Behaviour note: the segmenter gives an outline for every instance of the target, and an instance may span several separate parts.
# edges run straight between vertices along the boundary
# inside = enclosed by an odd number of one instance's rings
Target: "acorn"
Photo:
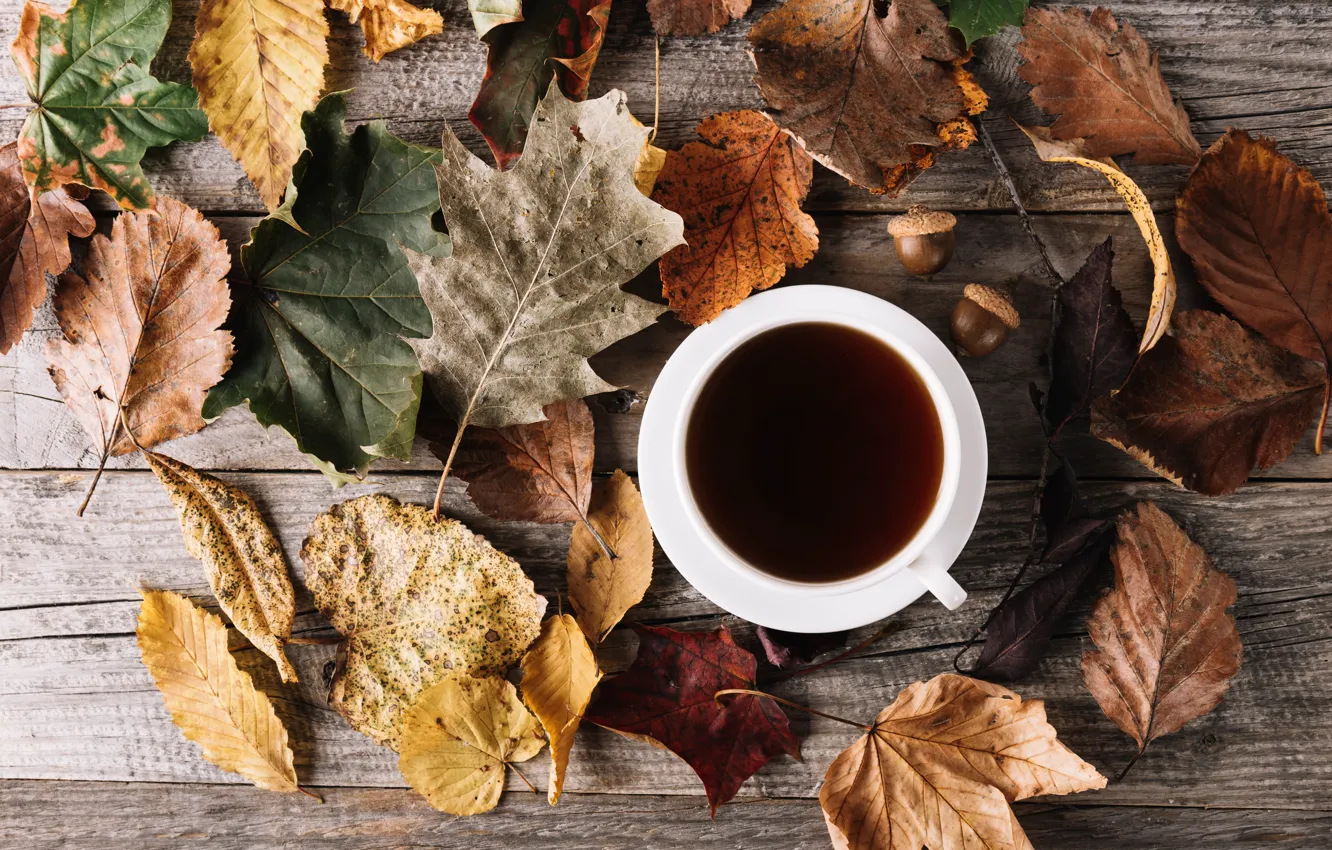
[[[1010,331],[1020,327],[1019,314],[1008,296],[1003,292],[983,285],[969,284],[964,288],[964,296],[957,304],[952,314],[950,329],[953,340],[963,354],[974,357],[982,357],[996,350],[1006,339]]]
[[[953,229],[956,223],[956,216],[946,211],[933,211],[922,205],[914,205],[905,213],[889,220],[887,230],[894,238],[896,252],[905,269],[911,274],[928,278],[943,269],[952,258],[955,244]]]

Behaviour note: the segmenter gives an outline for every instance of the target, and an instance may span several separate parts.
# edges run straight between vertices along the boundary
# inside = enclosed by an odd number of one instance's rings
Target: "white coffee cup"
[[[966,599],[966,591],[948,574],[948,565],[932,558],[925,552],[943,527],[955,500],[961,476],[960,434],[954,407],[938,375],[915,349],[894,333],[845,309],[810,307],[809,290],[830,288],[804,286],[755,295],[732,310],[722,320],[694,331],[689,341],[694,372],[683,395],[683,402],[664,412],[665,422],[649,400],[648,416],[657,419],[652,428],[644,427],[644,436],[668,434],[667,445],[640,445],[640,467],[668,468],[678,492],[676,498],[693,535],[705,543],[715,559],[767,591],[811,597],[832,597],[868,590],[907,569],[949,610],[958,608]],[[887,561],[857,576],[833,582],[800,582],[772,575],[746,562],[720,539],[701,513],[691,491],[686,466],[686,435],[697,397],[717,366],[743,343],[774,328],[797,323],[829,323],[852,328],[874,337],[898,353],[923,381],[936,411],[943,438],[943,469],[934,505],[915,535]],[[805,290],[801,299],[780,297],[795,290]],[[669,459],[654,456],[648,464],[644,454],[669,452]],[[840,289],[837,301],[846,301]],[[706,349],[700,358],[700,344]]]

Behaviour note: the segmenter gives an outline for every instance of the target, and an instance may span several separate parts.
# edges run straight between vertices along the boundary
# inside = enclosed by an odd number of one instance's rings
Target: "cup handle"
[[[967,591],[952,577],[944,566],[926,557],[921,557],[910,565],[909,569],[924,585],[929,592],[933,595],[949,610],[956,610],[966,601]]]

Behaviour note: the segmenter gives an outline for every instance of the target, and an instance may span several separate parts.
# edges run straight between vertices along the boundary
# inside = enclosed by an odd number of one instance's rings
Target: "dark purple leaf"
[[[758,626],[756,630],[758,638],[763,647],[768,661],[780,670],[811,663],[819,655],[843,647],[850,631],[842,631],[830,633],[792,633]]]
[[[1099,532],[1107,525],[1107,521],[1091,518],[1078,493],[1076,477],[1069,463],[1061,458],[1059,465],[1047,480],[1041,502],[1041,514],[1046,530],[1046,546],[1041,558],[1041,562],[1061,564],[1073,557],[1090,537]]]

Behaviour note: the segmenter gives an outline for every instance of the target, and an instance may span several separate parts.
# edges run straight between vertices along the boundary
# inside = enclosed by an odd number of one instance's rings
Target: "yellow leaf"
[[[342,649],[346,663],[333,681],[328,701],[351,725],[378,743],[397,749],[401,738],[403,712],[415,703],[422,692],[449,672],[479,675],[501,674],[518,661],[539,632],[546,604],[520,566],[456,520],[433,517],[431,511],[419,505],[403,505],[384,495],[369,495],[341,503],[315,518],[301,554],[306,566],[306,580],[318,608],[345,638]]]
[[[347,14],[351,22],[360,24],[365,39],[364,54],[377,63],[388,53],[410,45],[428,36],[442,32],[443,22],[439,13],[431,9],[423,9],[401,0],[328,0],[330,7]]]
[[[196,36],[190,51],[193,80],[212,129],[243,167],[270,211],[277,208],[290,180],[293,167],[305,145],[300,121],[304,112],[313,108],[324,85],[328,29],[321,0],[203,0],[196,22]]]
[[[649,140],[644,142],[635,165],[634,176],[634,183],[639,192],[645,196],[650,197],[655,187],[656,181],[665,164],[668,152],[655,146]]]
[[[642,499],[629,476],[620,469],[609,480],[594,489],[588,514],[589,520],[616,556],[613,560],[606,555],[592,533],[581,523],[574,527],[567,559],[567,573],[570,599],[578,615],[578,622],[591,642],[597,643],[615,626],[629,609],[642,600],[652,577],[653,535]]]
[[[299,791],[287,734],[265,693],[256,690],[250,676],[238,668],[227,647],[227,630],[221,620],[174,592],[144,590],[137,628],[138,642],[145,666],[149,669],[175,723],[188,739],[200,744],[205,758],[223,769],[240,774],[260,788],[281,792]]]
[[[1042,794],[1067,794],[1106,786],[1105,778],[1056,739],[1040,700],[1025,700],[1003,687],[952,674],[943,674],[926,683],[917,682],[904,689],[893,703],[881,711],[869,733],[838,756],[828,769],[819,797],[835,847],[864,850],[892,847],[958,850],[983,847],[992,850],[1025,850],[1031,846],[1011,810],[1010,802]]]
[[[145,451],[144,457],[165,488],[180,518],[187,551],[203,563],[210,587],[235,627],[257,648],[276,662],[283,682],[297,680],[296,672],[282,650],[290,635],[294,613],[294,593],[282,549],[251,498],[245,492],[171,458]]]
[[[1164,241],[1156,223],[1149,201],[1139,187],[1108,158],[1096,159],[1084,155],[1082,138],[1063,141],[1054,140],[1047,127],[1025,127],[1019,124],[1019,129],[1030,139],[1042,161],[1074,163],[1101,173],[1122,198],[1137,224],[1148,249],[1154,268],[1153,293],[1149,313],[1139,351],[1144,352],[1153,347],[1168,329],[1176,298],[1176,281]]]
[[[420,699],[405,713],[399,768],[407,782],[427,799],[433,808],[457,815],[470,815],[488,811],[496,806],[505,786],[506,765],[529,760],[545,746],[536,720],[520,701],[512,684],[498,677],[481,679],[450,673],[421,695]]]
[[[546,620],[537,640],[522,660],[522,685],[524,701],[542,723],[551,745],[552,761],[548,791],[548,802],[555,806],[561,794],[570,753],[578,726],[602,675],[588,641],[571,615],[562,614]]]

